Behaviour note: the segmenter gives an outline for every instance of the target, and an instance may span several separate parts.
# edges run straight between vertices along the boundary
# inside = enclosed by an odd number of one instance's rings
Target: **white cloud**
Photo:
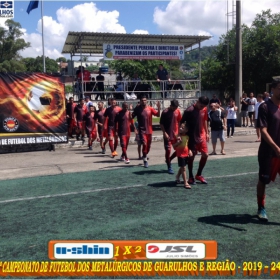
[[[166,34],[181,35],[207,35],[213,36],[210,40],[205,41],[204,45],[210,45],[217,44],[221,35],[226,33],[226,28],[227,16],[226,18],[227,8],[226,1],[183,1],[171,0],[165,9],[158,7],[155,8],[154,13],[154,22],[162,33]],[[262,10],[271,9],[273,13],[280,12],[280,6],[278,1],[263,1],[241,0],[242,18],[242,22],[250,26],[257,13],[261,13]],[[232,12],[232,1],[228,1],[228,12]],[[229,28],[232,28],[232,15],[229,18]]]
[[[61,52],[66,38],[69,31],[101,32],[127,33],[124,27],[118,23],[119,13],[118,11],[102,11],[97,8],[95,3],[85,3],[77,5],[70,9],[62,7],[56,11],[57,20],[49,16],[43,16],[44,30],[44,35],[45,55],[55,59],[61,56]],[[34,57],[43,55],[42,54],[41,20],[39,20],[37,26],[38,33],[33,33],[29,34],[24,31],[24,39],[29,42],[30,42],[32,47],[21,52],[22,57]]]
[[[131,33],[133,34],[148,34],[150,33],[146,30],[136,29],[136,30]]]

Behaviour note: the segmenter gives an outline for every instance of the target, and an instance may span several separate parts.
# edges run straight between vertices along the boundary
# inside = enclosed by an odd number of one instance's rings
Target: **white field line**
[[[47,195],[41,196],[27,197],[12,199],[0,201],[0,204],[14,202],[31,200],[48,198],[61,197],[63,196],[76,195],[88,193],[100,192],[105,191],[119,190],[126,189],[142,187],[146,186],[148,185],[142,185],[141,184],[137,185],[128,186],[109,188],[105,188],[90,190],[80,191],[76,192],[60,193],[62,194]],[[251,174],[256,174],[259,172],[249,172],[247,173],[242,173],[234,174],[219,176],[208,177],[205,179],[214,179],[219,178],[234,177],[243,176]]]

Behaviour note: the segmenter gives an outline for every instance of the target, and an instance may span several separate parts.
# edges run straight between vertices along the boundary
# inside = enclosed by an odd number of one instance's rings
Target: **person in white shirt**
[[[227,114],[227,138],[232,137],[233,137],[235,125],[237,117],[237,115],[236,113],[238,109],[235,105],[235,101],[233,100],[232,99],[229,103],[228,107],[226,108]],[[230,127],[231,129],[231,137],[230,134]]]
[[[87,111],[90,112],[90,107],[89,109],[90,104],[92,106],[94,106],[92,102],[93,101],[91,101],[89,96],[86,96],[85,99],[85,104],[87,108]]]
[[[258,94],[257,97],[257,102],[255,106],[255,125],[257,136],[257,140],[254,142],[261,142],[261,138],[260,129],[257,125],[258,113],[259,106],[264,102],[265,102],[264,99],[264,95],[262,94]]]
[[[256,97],[255,99],[254,94],[252,91],[249,96],[250,97],[249,99],[248,106],[249,104],[248,109],[248,113],[251,126],[249,126],[254,127],[254,120],[255,106],[257,102]]]

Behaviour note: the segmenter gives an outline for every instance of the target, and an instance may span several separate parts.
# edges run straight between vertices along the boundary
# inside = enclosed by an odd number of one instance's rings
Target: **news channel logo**
[[[58,259],[112,259],[113,257],[114,251],[114,247],[112,243],[98,243],[88,242],[82,243],[74,242],[76,243],[71,242],[67,243],[66,242],[60,243],[59,242],[54,244],[53,258]]]
[[[5,18],[9,19],[14,18],[14,1],[0,1],[0,18]]]
[[[171,260],[178,259],[204,259],[205,257],[206,247],[204,243],[149,243],[147,244],[146,245],[146,257],[149,259],[173,259]]]

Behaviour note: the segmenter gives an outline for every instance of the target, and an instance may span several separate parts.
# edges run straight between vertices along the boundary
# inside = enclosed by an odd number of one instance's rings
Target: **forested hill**
[[[186,68],[187,69],[193,68],[190,65],[193,63],[198,63],[199,59],[199,49],[195,49],[197,50],[190,51],[189,53],[185,53],[185,58],[183,64]],[[216,46],[206,46],[201,48],[201,61],[202,61],[209,57],[213,55],[216,48]]]

